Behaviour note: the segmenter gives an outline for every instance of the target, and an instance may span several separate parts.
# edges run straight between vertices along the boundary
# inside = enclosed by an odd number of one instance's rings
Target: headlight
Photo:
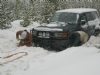
[[[41,36],[42,36],[42,32],[39,32],[38,35]]]
[[[50,33],[48,32],[47,31],[45,35],[47,36],[45,37],[50,37]]]
[[[58,37],[62,37],[62,33],[55,33],[55,35],[53,36]]]
[[[54,37],[67,37],[67,33],[65,32],[60,33],[62,32],[58,33],[56,33],[55,32]]]
[[[33,31],[32,34],[34,36],[36,36],[37,32],[38,31]]]
[[[50,33],[48,32],[39,32],[38,35],[39,37],[43,37],[47,38],[50,37]]]

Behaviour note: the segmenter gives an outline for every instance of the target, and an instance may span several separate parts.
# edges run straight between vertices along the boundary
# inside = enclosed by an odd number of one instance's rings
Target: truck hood
[[[39,26],[35,28],[34,29],[38,31],[70,31],[68,30],[74,29],[78,26],[77,25],[65,24],[66,23],[63,24],[59,23],[61,24],[55,23],[52,23],[48,24],[44,26]]]

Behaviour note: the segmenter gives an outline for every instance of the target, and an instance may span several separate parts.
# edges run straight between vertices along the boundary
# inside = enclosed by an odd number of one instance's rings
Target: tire
[[[81,46],[81,45],[86,43],[89,39],[89,35],[85,32],[83,31],[75,31],[75,32],[71,34],[69,38],[70,42],[70,47]]]
[[[80,35],[79,33],[73,33],[70,38],[70,44],[69,45],[70,47],[81,46]]]

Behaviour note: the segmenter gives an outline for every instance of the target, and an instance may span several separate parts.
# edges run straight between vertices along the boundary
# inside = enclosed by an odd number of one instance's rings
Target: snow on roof
[[[67,12],[80,13],[93,11],[98,11],[96,9],[88,8],[72,8],[70,9],[60,10],[56,12]]]

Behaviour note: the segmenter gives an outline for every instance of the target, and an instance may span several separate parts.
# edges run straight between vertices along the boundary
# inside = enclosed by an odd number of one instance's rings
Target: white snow
[[[80,13],[93,11],[98,11],[96,9],[90,8],[73,8],[71,9],[59,10],[56,12],[67,12]]]
[[[15,53],[22,52],[26,52],[29,54],[21,58],[3,65],[0,66],[0,75],[100,75],[100,49],[98,49],[94,46],[100,47],[100,36],[96,37],[92,36],[89,41],[85,44],[79,47],[75,47],[69,48],[65,50],[60,52],[50,51],[44,49],[39,47],[28,47],[24,46],[20,47],[17,47],[17,45],[19,41],[16,40],[16,33],[18,30],[22,30],[27,29],[29,31],[34,27],[39,26],[39,23],[35,22],[29,26],[28,27],[24,27],[20,26],[19,22],[22,20],[19,20],[12,22],[12,28],[4,30],[0,30],[0,57],[4,57]],[[11,60],[21,55],[22,54],[17,54],[19,55],[15,55],[10,58],[6,59],[0,58],[0,64],[7,61]]]
[[[49,23],[51,24],[41,25],[44,26],[44,27],[36,27],[33,29],[40,31],[64,31],[62,29],[58,28],[48,28],[50,27],[54,27],[59,26],[55,23]],[[45,26],[46,26],[47,27],[45,27]]]
[[[51,30],[51,28],[39,27],[38,28],[34,28],[35,30],[42,31],[64,31],[62,29],[58,28],[52,28]]]

